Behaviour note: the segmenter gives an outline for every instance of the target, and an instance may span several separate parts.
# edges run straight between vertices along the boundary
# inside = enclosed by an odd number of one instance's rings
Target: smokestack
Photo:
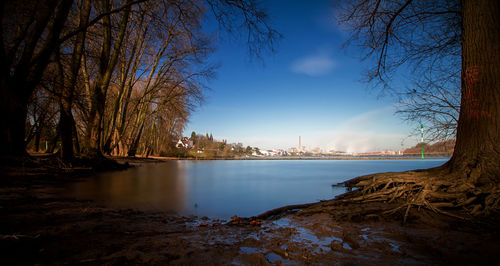
[[[299,136],[299,145],[298,150],[301,151],[302,149],[301,140],[301,136]]]

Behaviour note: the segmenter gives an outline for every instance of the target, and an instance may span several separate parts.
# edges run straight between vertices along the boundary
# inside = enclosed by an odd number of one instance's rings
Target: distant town
[[[225,140],[218,141],[213,138],[212,134],[197,134],[193,131],[190,137],[183,137],[178,140],[175,146],[176,147],[175,154],[168,155],[170,156],[200,158],[218,158],[241,157],[335,157],[350,156],[354,157],[375,156],[419,156],[423,150],[427,156],[452,156],[455,140],[448,140],[431,144],[425,143],[420,143],[413,147],[402,150],[386,150],[358,153],[333,150],[323,150],[318,147],[312,148],[302,145],[301,137],[299,136],[298,147],[292,147],[285,149],[261,149],[257,147],[245,146],[241,143],[229,143]]]

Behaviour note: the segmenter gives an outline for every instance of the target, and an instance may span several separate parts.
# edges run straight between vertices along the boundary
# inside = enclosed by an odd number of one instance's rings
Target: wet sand
[[[499,216],[467,221],[462,221],[423,210],[411,212],[407,224],[401,225],[401,214],[380,215],[381,211],[390,209],[397,205],[383,204],[343,204],[333,201],[321,202],[303,209],[262,220],[236,218],[232,221],[216,220],[204,217],[185,217],[163,212],[144,212],[128,209],[116,209],[100,206],[94,202],[61,197],[53,191],[66,182],[71,182],[92,173],[86,169],[54,173],[49,171],[27,169],[3,175],[0,191],[0,248],[4,265],[18,264],[148,264],[199,265],[308,265],[342,265],[349,264],[372,265],[419,264],[498,265],[500,259]],[[146,162],[139,160],[131,160],[130,164]]]

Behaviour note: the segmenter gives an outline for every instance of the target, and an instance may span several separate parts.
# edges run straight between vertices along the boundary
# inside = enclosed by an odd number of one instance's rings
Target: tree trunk
[[[39,152],[40,141],[41,137],[41,129],[37,129],[36,133],[35,134],[35,145],[34,143],[35,147],[33,148],[35,148],[35,152]]]
[[[125,9],[120,19],[118,33],[113,48],[112,45],[112,28],[110,16],[103,17],[104,34],[103,35],[103,43],[100,57],[99,72],[97,76],[96,83],[91,93],[91,109],[89,115],[89,124],[86,135],[87,153],[91,156],[101,157],[103,156],[101,148],[102,146],[103,130],[103,121],[105,109],[107,91],[111,80],[112,74],[115,68],[123,41],[125,36],[131,8],[129,7]],[[111,1],[103,1],[102,6],[103,12],[109,12],[111,9]]]
[[[1,128],[0,143],[1,147],[0,152],[3,155],[23,156],[27,154],[26,152],[25,133],[27,110],[29,99],[33,90],[25,85],[27,83],[9,76],[2,73],[0,89],[0,111],[2,115],[0,115],[0,130]]]
[[[2,79],[1,94],[0,111],[2,114],[0,120],[1,133],[0,138],[1,151],[2,155],[6,155],[23,156],[27,154],[25,148],[25,124],[27,113],[27,106],[29,97],[23,88],[19,88],[16,90],[14,86],[3,80]]]
[[[75,123],[72,112],[72,108],[75,88],[79,70],[80,70],[82,54],[83,54],[86,32],[82,31],[77,36],[74,45],[73,54],[72,54],[70,70],[68,74],[68,82],[62,82],[66,85],[62,89],[62,96],[60,100],[60,121],[61,143],[61,159],[64,161],[72,161],[74,158],[74,150],[73,135],[75,127]],[[91,5],[90,1],[85,1],[81,10],[80,11],[80,18],[78,27],[83,27],[88,24],[90,13]]]
[[[139,148],[139,143],[141,138],[144,126],[144,123],[142,123],[139,129],[139,131],[136,137],[134,138],[130,147],[128,150],[128,156],[131,157],[135,157],[135,156],[137,152],[138,146]]]
[[[60,111],[59,130],[61,137],[61,143],[60,156],[62,160],[68,162],[74,160],[73,143],[73,125],[74,121],[71,112],[71,106],[64,105],[64,104],[60,104]],[[72,103],[65,103],[70,105]],[[67,101],[61,100],[65,102]]]
[[[75,121],[73,119],[73,124],[72,122],[73,128],[74,146],[74,150],[76,154],[80,154],[80,146],[78,132],[77,130]]]
[[[101,92],[94,91],[91,96],[91,105],[94,107],[90,110],[89,119],[90,117],[89,125],[87,129],[86,138],[87,154],[91,156],[97,156],[102,155],[100,148],[101,146],[102,119],[104,113],[105,101],[105,97]]]
[[[105,139],[103,150],[105,154],[110,154],[114,149],[111,144],[113,141],[115,147],[117,145],[118,139],[122,134],[123,125],[126,117],[126,107],[128,104],[131,95],[134,77],[132,77],[137,71],[140,60],[144,53],[143,46],[147,31],[145,29],[134,41],[129,57],[127,57],[127,53],[124,53],[122,60],[122,71],[119,82],[119,92],[117,97],[116,97],[113,109],[113,113],[111,122],[111,126],[109,130],[109,136]],[[142,12],[137,28],[141,29],[143,25],[146,12]],[[116,130],[117,127],[122,129]],[[137,49],[140,52],[137,54]],[[114,134],[118,132],[120,134]]]
[[[470,183],[477,185],[497,185],[500,180],[500,2],[496,0],[462,0],[462,82],[460,115],[457,130],[457,140],[453,156],[447,165],[452,173],[466,177]]]
[[[57,147],[57,142],[60,136],[60,133],[58,128],[56,131],[56,135],[54,135],[52,139],[49,142],[49,146],[47,150],[46,149],[46,153],[50,153],[50,154],[54,153],[54,152]]]

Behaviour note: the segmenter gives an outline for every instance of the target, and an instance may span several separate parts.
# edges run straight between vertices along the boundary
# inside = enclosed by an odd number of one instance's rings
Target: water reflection
[[[186,206],[186,191],[183,164],[177,161],[170,161],[160,164],[153,164],[117,172],[108,172],[99,174],[81,183],[73,184],[70,188],[69,193],[76,198],[97,200],[109,206],[121,208],[134,208],[144,210],[156,210],[178,212],[182,212]]]
[[[253,216],[268,210],[286,205],[312,202],[329,199],[346,191],[344,187],[332,187],[332,185],[360,175],[388,171],[401,171],[426,168],[438,166],[446,162],[447,158],[431,160],[297,160],[191,161],[170,161],[163,163],[146,165],[125,171],[104,173],[88,179],[83,182],[71,185],[68,194],[76,198],[97,200],[109,206],[123,208],[133,208],[143,210],[172,211],[185,215],[207,216],[227,219],[233,215],[244,216]]]

